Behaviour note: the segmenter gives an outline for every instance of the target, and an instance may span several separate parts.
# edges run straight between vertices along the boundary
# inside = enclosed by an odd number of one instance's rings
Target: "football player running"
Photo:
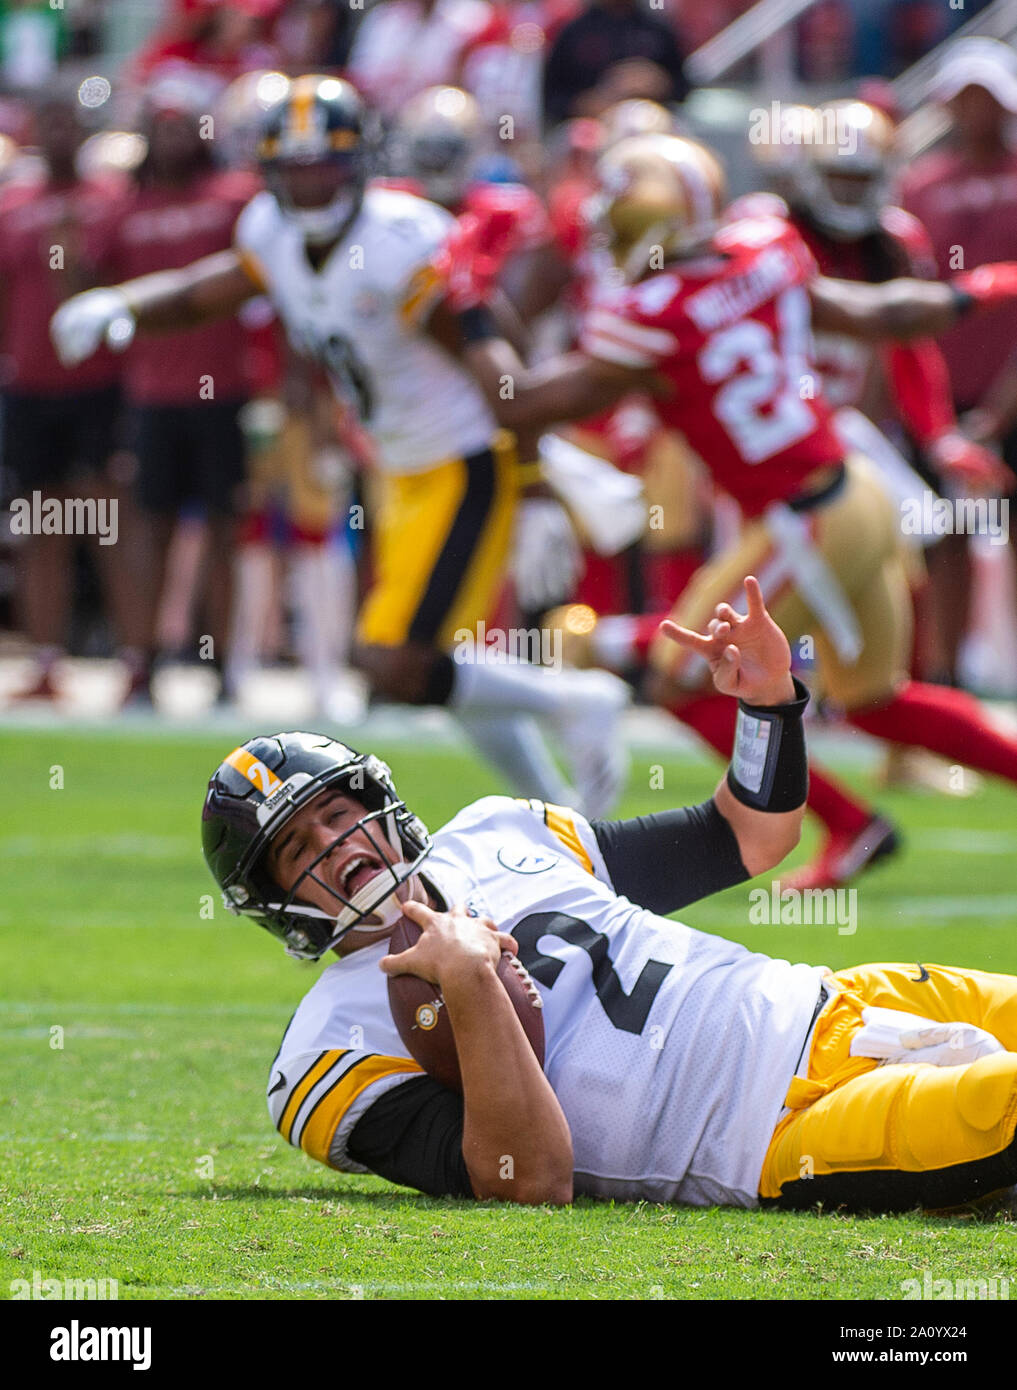
[[[628,284],[602,291],[586,316],[578,351],[527,370],[506,342],[493,339],[470,346],[469,357],[505,425],[522,428],[585,416],[634,390],[647,391],[664,423],[682,431],[719,483],[739,503],[746,522],[736,543],[700,568],[678,600],[671,617],[685,627],[699,629],[720,603],[736,603],[742,574],[754,570],[776,621],[792,640],[812,634],[824,691],[858,729],[891,742],[921,747],[1017,783],[1017,740],[995,730],[976,701],[963,692],[907,680],[911,615],[899,520],[868,459],[846,449],[818,380],[811,347],[812,327],[870,340],[935,336],[962,314],[1017,295],[1017,264],[986,265],[947,284],[900,278],[876,285],[824,278],[798,231],[783,218],[762,216],[722,224],[724,180],[720,165],[707,148],[685,138],[654,135],[621,142],[600,160],[603,226]],[[734,714],[708,690],[703,661],[659,638],[649,648],[652,698],[684,719],[694,705],[697,730],[726,756],[732,745]],[[863,838],[858,852],[873,857]],[[508,378],[512,396],[498,388]]]
[[[934,338],[874,345],[846,335],[822,332],[815,338],[815,360],[841,436],[875,462],[887,491],[902,507],[920,505],[923,490],[942,495],[1006,491],[1014,482],[1009,470],[992,452],[967,438],[959,431],[946,361]],[[788,165],[784,182],[790,220],[812,251],[822,275],[877,284],[899,276],[937,279],[936,259],[929,236],[919,220],[891,202],[890,185],[897,155],[895,125],[882,111],[860,100],[841,99],[802,113],[813,137],[802,141]],[[936,663],[936,635],[945,615],[953,611],[958,599],[945,597],[944,579],[956,594],[955,576],[944,567],[945,537],[913,536],[910,572],[919,631],[915,672]],[[951,795],[970,795],[979,779],[972,774],[960,788],[944,762],[920,750],[889,746],[885,775],[889,785],[922,787]],[[907,460],[872,421],[895,420],[905,435]],[[812,886],[801,873],[794,886]]]
[[[356,407],[378,449],[383,491],[374,544],[375,582],[360,611],[354,655],[376,693],[409,703],[446,704],[518,790],[552,799],[573,798],[593,815],[611,807],[625,771],[617,724],[628,690],[608,673],[555,672],[520,662],[489,660],[487,650],[462,640],[491,616],[505,572],[521,481],[511,438],[499,429],[481,390],[460,361],[465,339],[481,330],[474,307],[458,312],[472,291],[459,251],[454,296],[440,269],[455,221],[439,207],[406,193],[368,186],[362,107],[353,87],[333,77],[300,77],[267,113],[258,154],[268,188],[249,203],[238,221],[235,248],[185,268],[77,296],[57,310],[51,331],[64,361],[81,362],[104,341],[121,348],[138,332],[166,330],[230,314],[254,295],[268,294],[294,346],[325,368],[340,398]],[[576,794],[565,787],[536,720],[550,731],[574,774]]]
[[[707,1205],[845,1206],[882,1211],[959,1205],[1017,1182],[1017,979],[933,966],[872,965],[839,973],[768,957],[661,916],[776,864],[798,839],[807,777],[802,717],[808,694],[791,676],[789,647],[749,576],[745,618],[722,604],[702,634],[666,624],[663,636],[708,662],[717,694],[740,709],[735,757],[712,799],[702,805],[622,822],[589,821],[564,807],[490,796],[468,806],[432,837],[398,797],[388,769],[379,760],[312,733],[257,738],[230,753],[211,778],[203,812],[204,854],[229,906],[278,936],[299,957],[337,954],[299,1005],[271,1068],[267,1104],[285,1140],[334,1169],[373,1173],[433,1194],[565,1205],[577,1194]],[[406,1056],[389,1008],[387,978],[414,973],[439,987],[456,1038],[463,1094],[446,1089]],[[516,952],[537,983],[545,1021],[545,1064],[539,1065],[496,970],[503,948]],[[388,954],[388,937],[403,916],[422,928],[418,942],[399,955]]]

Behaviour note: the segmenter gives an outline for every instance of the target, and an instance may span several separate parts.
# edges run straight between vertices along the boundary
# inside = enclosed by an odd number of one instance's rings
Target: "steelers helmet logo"
[[[415,1015],[416,1026],[425,1031],[429,1031],[435,1027],[438,1021],[438,1006],[434,1003],[426,1003],[419,1006]]]

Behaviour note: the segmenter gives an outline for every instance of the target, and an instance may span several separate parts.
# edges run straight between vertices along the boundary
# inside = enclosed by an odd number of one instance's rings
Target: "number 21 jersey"
[[[601,290],[585,319],[579,345],[589,356],[631,367],[654,368],[669,390],[654,402],[663,422],[682,432],[724,489],[751,515],[759,514],[772,502],[793,497],[809,473],[841,461],[845,452],[832,423],[831,408],[822,396],[813,359],[808,282],[818,273],[815,261],[798,232],[780,217],[757,217],[724,226],[703,257],[676,263],[627,288]]]

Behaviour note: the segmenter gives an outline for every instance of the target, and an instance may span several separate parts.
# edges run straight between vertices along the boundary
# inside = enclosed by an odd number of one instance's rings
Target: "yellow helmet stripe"
[[[291,133],[297,135],[307,135],[311,130],[311,117],[317,85],[315,78],[301,77],[294,82],[291,93],[289,119],[288,125]]]
[[[233,767],[251,782],[254,787],[268,796],[283,784],[272,770],[246,750],[238,747],[225,759],[226,763]]]

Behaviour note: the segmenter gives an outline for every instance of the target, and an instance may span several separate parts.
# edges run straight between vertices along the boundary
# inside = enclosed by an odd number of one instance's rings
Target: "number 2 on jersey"
[[[779,453],[810,434],[816,426],[815,417],[800,393],[801,383],[810,368],[808,350],[810,319],[807,292],[800,286],[785,290],[777,299],[778,334],[756,319],[746,318],[711,335],[696,358],[704,381],[724,383],[714,397],[713,410],[747,463],[757,464]]]
[[[556,912],[529,914],[512,931],[519,948],[519,960],[536,980],[551,989],[565,965],[564,961],[539,951],[536,943],[542,936],[554,936],[585,951],[590,956],[594,989],[611,1023],[620,1030],[636,1034],[641,1034],[658,992],[672,965],[651,959],[645,963],[635,984],[628,994],[624,990],[608,951],[608,937],[592,930],[589,924],[570,915]]]

